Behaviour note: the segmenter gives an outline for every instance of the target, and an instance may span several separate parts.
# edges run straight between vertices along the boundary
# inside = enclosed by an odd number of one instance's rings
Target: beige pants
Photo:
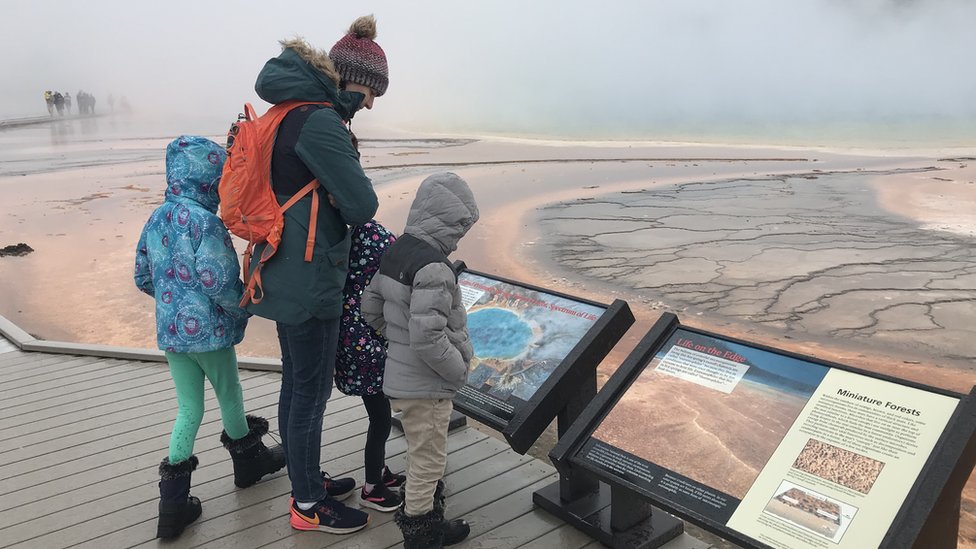
[[[443,399],[436,400],[426,399],[391,399],[392,410],[402,413],[401,420],[407,444],[407,471],[405,511],[408,516],[421,516],[433,510],[433,498],[436,488],[437,482],[443,478],[447,461],[447,450],[446,443],[450,418],[453,408],[453,400]]]

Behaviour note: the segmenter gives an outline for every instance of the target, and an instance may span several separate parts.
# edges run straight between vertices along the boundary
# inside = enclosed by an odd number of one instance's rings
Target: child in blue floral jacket
[[[226,154],[222,147],[204,137],[182,136],[168,144],[166,155],[167,186],[164,203],[152,213],[142,232],[136,251],[134,279],[138,289],[154,298],[158,347],[164,350],[176,388],[178,411],[170,439],[169,454],[160,464],[160,496],[157,538],[175,538],[202,513],[199,499],[189,495],[191,473],[199,463],[192,450],[204,411],[204,379],[208,379],[216,394],[224,427],[221,440],[233,459],[235,483],[239,488],[252,485],[263,476],[285,467],[284,452],[279,445],[268,449],[260,440],[268,430],[267,419],[245,414],[234,346],[243,339],[248,314],[238,306],[243,290],[237,257],[228,231],[216,214],[219,201],[217,190]]]
[[[400,496],[389,488],[398,488],[406,480],[403,475],[393,474],[385,464],[385,446],[391,430],[391,408],[389,400],[382,392],[384,370],[386,358],[386,341],[361,317],[360,304],[364,289],[379,267],[380,258],[396,239],[393,234],[374,220],[352,230],[348,272],[343,291],[343,308],[340,320],[340,332],[335,371],[335,385],[341,392],[348,395],[361,396],[369,417],[369,424],[364,452],[365,472],[365,484],[360,493],[360,505],[386,512],[395,511],[401,503]]]

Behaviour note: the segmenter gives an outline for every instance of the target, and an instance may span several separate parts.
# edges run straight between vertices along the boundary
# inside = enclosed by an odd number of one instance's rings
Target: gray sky
[[[108,92],[127,97],[139,112],[232,119],[244,101],[258,101],[253,92],[254,79],[264,62],[279,53],[278,39],[299,34],[327,51],[357,15],[374,13],[378,21],[378,43],[386,50],[390,66],[390,88],[371,111],[355,119],[365,128],[606,137],[653,136],[658,128],[756,128],[824,122],[835,123],[976,120],[976,73],[974,69],[976,0],[644,0],[601,2],[571,0],[364,2],[293,1],[288,3],[200,1],[131,2],[123,1],[48,2],[1,0],[0,116],[44,113],[42,90],[92,91],[105,108]]]

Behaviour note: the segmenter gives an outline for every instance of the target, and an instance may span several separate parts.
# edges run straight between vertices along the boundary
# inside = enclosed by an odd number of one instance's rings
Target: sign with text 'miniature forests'
[[[572,448],[567,455],[572,464],[648,497],[654,504],[747,546],[787,549],[858,549],[880,546],[917,489],[965,396],[683,327],[674,319],[669,329],[661,330],[642,360],[625,362],[581,417],[584,427],[575,430],[576,441],[561,441],[553,456]]]

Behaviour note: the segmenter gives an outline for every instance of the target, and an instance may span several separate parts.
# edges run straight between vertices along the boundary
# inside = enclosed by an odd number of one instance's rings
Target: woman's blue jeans
[[[339,329],[339,319],[323,320],[314,318],[296,325],[277,323],[277,331],[282,354],[282,381],[278,407],[279,429],[286,455],[287,468],[292,487],[292,494],[296,501],[305,502],[318,501],[326,497],[320,466],[320,456],[323,416],[332,388]]]

